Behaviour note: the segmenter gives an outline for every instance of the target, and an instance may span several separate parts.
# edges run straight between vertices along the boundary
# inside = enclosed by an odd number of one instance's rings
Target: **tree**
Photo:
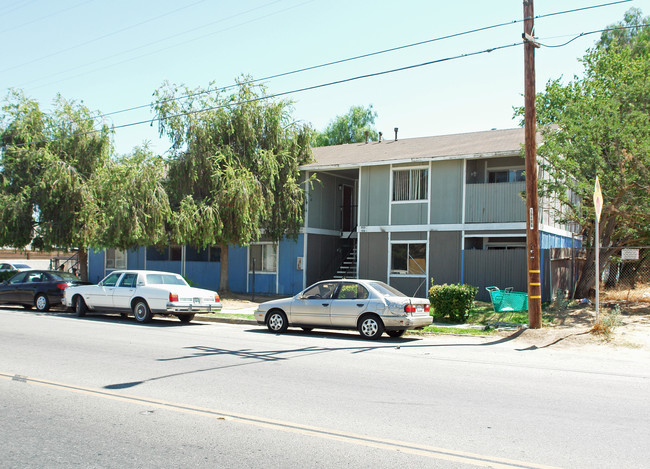
[[[370,140],[377,140],[378,134],[374,126],[377,115],[371,104],[366,108],[359,106],[352,106],[349,110],[347,114],[337,117],[332,121],[328,125],[322,133],[318,132],[314,135],[312,142],[314,147],[335,145],[362,142],[366,140],[366,131]]]
[[[85,207],[91,195],[89,181],[95,171],[109,159],[111,150],[110,131],[105,125],[99,131],[94,128],[94,114],[84,105],[66,100],[59,95],[54,102],[54,110],[49,114],[41,111],[38,103],[26,97],[22,92],[12,90],[7,97],[0,128],[1,133],[0,168],[0,244],[23,248],[28,245],[43,249],[64,248],[78,248],[82,277],[87,278],[87,252],[85,248],[96,227],[96,221],[89,217]]]
[[[303,221],[304,190],[301,186],[300,165],[310,161],[311,153],[309,145],[310,129],[293,121],[291,117],[291,103],[287,101],[273,101],[268,98],[264,86],[250,84],[250,78],[242,77],[238,82],[237,92],[227,95],[201,89],[192,90],[167,83],[154,93],[156,100],[153,105],[159,124],[160,135],[168,135],[172,143],[169,161],[168,190],[173,211],[170,224],[172,241],[181,244],[188,244],[198,248],[214,245],[221,246],[221,266],[220,291],[228,291],[228,244],[246,245],[259,239],[262,229],[270,239],[278,241],[284,236],[296,237]],[[190,97],[183,100],[178,99],[178,94]]]
[[[581,227],[587,247],[593,246],[595,238],[593,194],[596,175],[600,180],[604,199],[599,234],[602,245],[600,264],[603,268],[614,251],[611,247],[647,241],[650,231],[650,55],[645,52],[650,44],[650,29],[646,18],[641,29],[634,33],[630,30],[625,34],[604,33],[598,46],[588,51],[583,58],[584,74],[565,85],[558,79],[549,81],[544,92],[538,95],[537,117],[545,139],[539,148],[541,176],[539,180],[540,197],[548,196],[560,200],[561,206],[554,212],[559,222],[574,222]],[[588,256],[580,275],[575,295],[579,297],[587,296],[590,288],[594,283],[594,253]],[[638,15],[628,14],[625,21],[638,21]]]
[[[166,173],[163,159],[151,153],[147,145],[135,149],[132,154],[109,159],[95,171],[90,181],[91,197],[85,209],[87,217],[94,220],[96,227],[89,242],[90,246],[104,248],[109,247],[127,249],[139,246],[166,245],[169,239],[169,234],[167,230],[171,215],[170,203],[164,184]]]

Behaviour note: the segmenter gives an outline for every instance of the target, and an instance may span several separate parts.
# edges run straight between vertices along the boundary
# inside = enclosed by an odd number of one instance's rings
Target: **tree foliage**
[[[278,240],[285,236],[296,237],[303,221],[304,191],[298,166],[311,160],[309,143],[310,129],[291,120],[291,103],[287,101],[273,101],[267,98],[265,87],[249,83],[251,78],[243,77],[238,82],[237,92],[227,95],[200,89],[191,90],[184,87],[165,83],[155,94],[156,101],[153,105],[159,124],[160,133],[169,137],[172,143],[172,153],[169,159],[168,190],[173,213],[171,221],[172,241],[201,248],[210,245],[220,245],[222,249],[221,290],[227,290],[227,248],[229,244],[246,245],[259,239],[262,231],[272,240]],[[181,101],[176,98],[178,94],[191,96]]]
[[[93,114],[85,105],[66,100],[59,95],[54,102],[52,111],[48,113],[41,111],[39,104],[19,91],[11,90],[4,105],[1,130],[0,199],[0,244],[21,248],[31,244],[35,247],[44,249],[63,248],[79,248],[83,274],[85,274],[85,247],[96,229],[95,220],[89,217],[85,208],[91,195],[89,181],[96,170],[108,160],[111,151],[110,132],[106,126],[97,131],[94,127]]]
[[[346,115],[338,116],[330,122],[324,131],[315,133],[311,144],[316,147],[362,142],[364,142],[366,137],[365,135],[368,131],[369,140],[377,140],[379,134],[374,127],[377,114],[373,109],[372,104],[367,107],[359,106],[352,106]]]
[[[639,14],[626,14],[626,21],[639,22],[644,26],[635,32],[630,28],[624,33],[605,33],[598,46],[588,51],[583,58],[584,74],[565,85],[558,79],[549,81],[544,92],[537,96],[537,109],[538,123],[542,125],[544,139],[539,148],[541,177],[539,181],[540,196],[550,196],[560,201],[561,205],[555,214],[559,222],[574,222],[580,226],[587,245],[593,245],[595,234],[593,195],[596,176],[600,179],[604,199],[599,234],[603,246],[601,266],[605,265],[611,253],[605,247],[648,242],[650,230],[650,56],[647,52],[650,42],[648,19],[639,20]],[[589,285],[593,285],[593,267],[589,260],[585,264],[576,294],[585,296]]]

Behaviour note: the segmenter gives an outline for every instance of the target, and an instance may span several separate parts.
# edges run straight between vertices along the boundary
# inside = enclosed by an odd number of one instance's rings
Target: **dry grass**
[[[626,289],[622,288],[616,289],[610,289],[603,291],[601,297],[603,301],[615,301],[638,302],[650,303],[650,283],[645,283],[641,284],[637,284],[634,289]]]

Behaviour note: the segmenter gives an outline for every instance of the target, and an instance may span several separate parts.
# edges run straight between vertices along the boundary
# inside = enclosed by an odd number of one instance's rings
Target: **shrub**
[[[465,322],[478,292],[478,288],[470,285],[462,284],[455,284],[449,285],[445,284],[439,285],[434,285],[432,280],[432,285],[429,291],[429,298],[432,306],[435,312],[433,316],[443,317],[447,317],[451,320],[457,322]]]
[[[17,273],[16,271],[7,271],[3,272],[0,272],[0,282],[7,280]]]

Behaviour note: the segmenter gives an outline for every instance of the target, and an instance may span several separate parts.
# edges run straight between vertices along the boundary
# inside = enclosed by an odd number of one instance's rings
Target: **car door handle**
[[[364,305],[362,302],[361,304],[357,304],[358,307],[363,307]]]
[[[329,303],[323,303],[322,306],[325,307],[329,306]]]

